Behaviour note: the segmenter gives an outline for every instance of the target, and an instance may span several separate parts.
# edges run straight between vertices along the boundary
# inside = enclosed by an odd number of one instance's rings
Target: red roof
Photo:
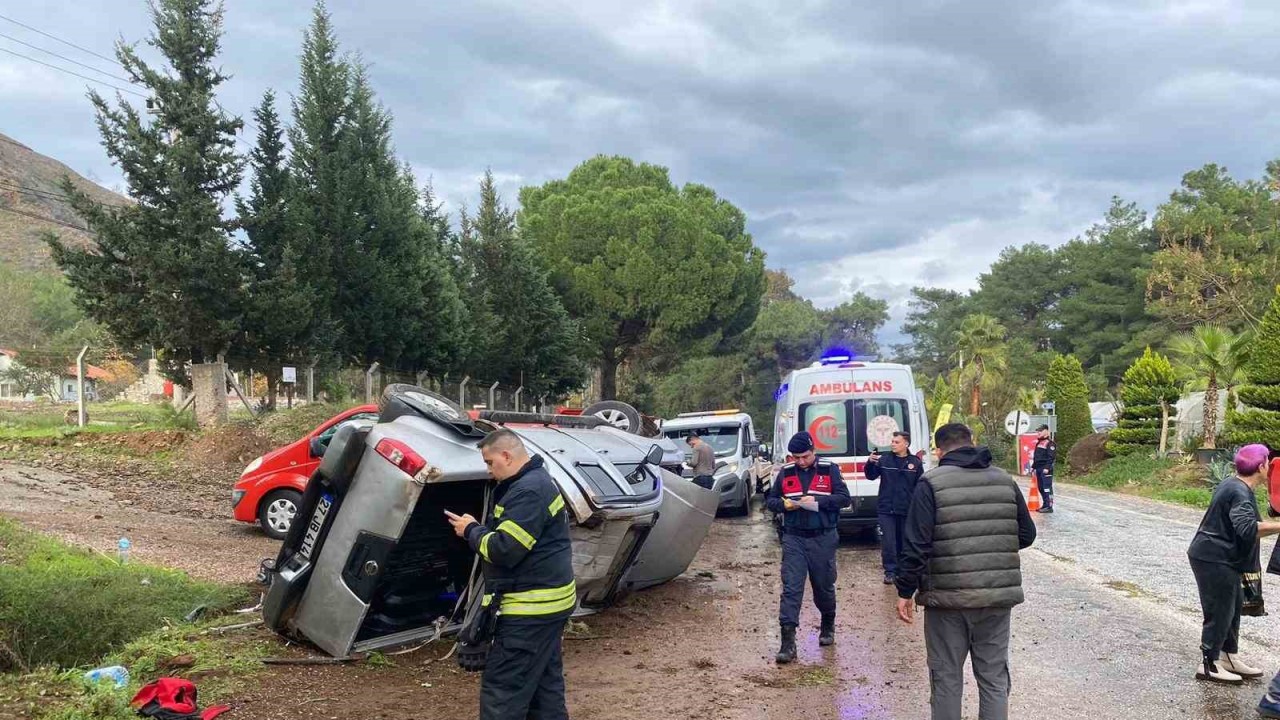
[[[90,364],[86,364],[85,369],[85,376],[87,379],[96,380],[110,381],[114,379],[114,375],[110,372],[102,368]],[[75,365],[69,365],[66,373],[70,377],[76,377],[77,373],[77,369]]]

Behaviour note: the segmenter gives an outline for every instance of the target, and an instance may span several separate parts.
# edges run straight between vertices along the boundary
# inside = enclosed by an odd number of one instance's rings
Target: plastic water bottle
[[[122,537],[118,542],[118,556],[120,564],[124,564],[128,562],[130,547],[131,549],[131,543],[128,538]]]
[[[122,666],[110,666],[95,669],[85,673],[84,679],[92,683],[96,683],[105,680],[111,680],[117,688],[125,687],[129,680],[129,674],[126,668]]]

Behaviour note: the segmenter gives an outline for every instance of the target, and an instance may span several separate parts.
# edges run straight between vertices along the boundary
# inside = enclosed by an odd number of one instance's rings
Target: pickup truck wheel
[[[593,404],[584,409],[583,415],[599,417],[612,426],[632,434],[641,434],[643,430],[643,421],[639,412],[632,406],[626,403],[618,401],[602,401]]]
[[[404,408],[415,414],[451,426],[463,435],[481,435],[485,433],[476,427],[469,414],[461,407],[447,398],[425,388],[410,384],[395,383],[387,385],[379,399],[379,410],[385,415],[391,405],[398,405],[397,414],[404,414]]]
[[[750,479],[745,476],[739,479],[742,489],[742,499],[737,511],[739,515],[745,517],[750,514],[750,505],[752,494]]]
[[[280,540],[286,536],[297,513],[301,498],[301,493],[291,489],[277,489],[268,494],[259,505],[259,523],[266,535],[274,539]]]

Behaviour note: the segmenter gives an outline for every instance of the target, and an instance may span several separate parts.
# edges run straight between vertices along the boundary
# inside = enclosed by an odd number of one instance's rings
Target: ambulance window
[[[847,456],[852,454],[849,439],[853,434],[851,430],[848,400],[802,404],[801,409],[801,427],[809,432],[813,437],[816,454],[820,456]]]
[[[857,456],[868,455],[872,449],[885,451],[889,449],[893,432],[910,429],[907,401],[900,399],[887,399],[854,400],[854,425],[862,431],[855,433]],[[915,444],[914,437],[911,443]]]

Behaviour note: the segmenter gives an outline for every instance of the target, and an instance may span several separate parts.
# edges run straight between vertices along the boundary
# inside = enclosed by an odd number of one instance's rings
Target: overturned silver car
[[[377,423],[343,426],[335,435],[301,499],[298,517],[266,573],[270,584],[263,606],[264,622],[276,631],[304,638],[335,657],[403,644],[457,631],[468,607],[479,597],[476,555],[452,531],[443,510],[485,518],[490,513],[492,484],[476,446],[488,432],[502,425],[518,433],[531,453],[543,456],[570,512],[574,567],[580,614],[604,608],[626,591],[667,581],[687,569],[710,526],[718,498],[671,472],[682,461],[682,453],[670,440],[647,438],[621,431],[594,417],[482,412],[476,420],[444,398],[415,386],[391,385],[384,394]],[[659,555],[644,552],[651,541]]]

